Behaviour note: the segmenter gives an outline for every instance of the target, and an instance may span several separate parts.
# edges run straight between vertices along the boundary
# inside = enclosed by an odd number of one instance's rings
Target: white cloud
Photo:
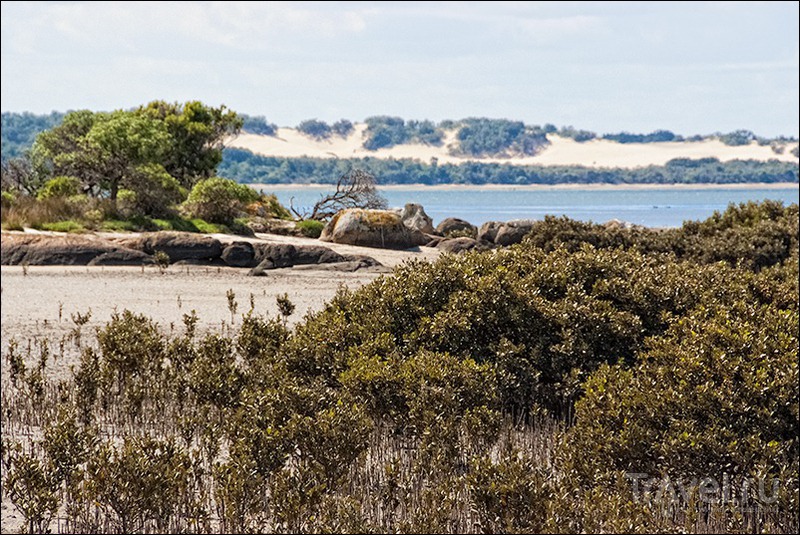
[[[359,9],[321,9],[317,6],[294,2],[77,2],[73,3],[43,3],[33,6],[25,6],[29,12],[16,17],[15,25],[3,24],[3,31],[14,35],[10,43],[18,53],[32,53],[42,41],[59,38],[66,44],[105,47],[117,47],[130,50],[147,38],[156,38],[166,44],[182,39],[190,43],[231,47],[242,50],[266,48],[278,38],[300,34],[328,37],[360,32],[367,27],[366,17],[369,10]]]

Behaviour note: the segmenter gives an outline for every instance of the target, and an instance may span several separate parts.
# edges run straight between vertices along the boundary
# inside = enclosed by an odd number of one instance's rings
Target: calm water
[[[798,203],[799,187],[778,189],[723,189],[691,190],[684,189],[612,190],[557,190],[493,189],[469,188],[450,190],[427,189],[422,187],[417,189],[399,189],[387,188],[379,190],[387,199],[390,207],[400,207],[409,202],[420,203],[435,224],[447,217],[457,217],[478,225],[489,220],[543,219],[545,215],[566,216],[574,219],[599,223],[615,219],[652,227],[678,227],[686,220],[703,220],[717,211],[724,211],[728,204],[769,199],[781,201],[785,204]],[[270,189],[270,185],[257,185],[257,189],[275,193],[281,203],[287,206],[293,197],[295,206],[310,208],[328,190],[315,188]]]

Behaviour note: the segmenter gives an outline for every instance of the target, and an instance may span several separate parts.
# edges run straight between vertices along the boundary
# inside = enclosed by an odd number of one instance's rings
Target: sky
[[[36,2],[2,1],[0,19],[2,46],[0,106],[1,112],[102,111],[129,109],[158,99],[176,103],[194,100],[266,119],[280,126],[294,126],[306,119],[361,121],[377,114],[438,121],[471,117],[505,118],[540,125],[572,126],[601,134],[619,132],[644,133],[663,128],[684,136],[747,129],[761,136],[799,136],[800,119],[798,2],[126,2]]]

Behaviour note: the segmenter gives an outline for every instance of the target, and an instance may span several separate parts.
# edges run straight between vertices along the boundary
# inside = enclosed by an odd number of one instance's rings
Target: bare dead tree
[[[0,172],[2,189],[4,191],[17,191],[27,195],[35,195],[38,190],[42,187],[48,176],[44,169],[40,166],[35,165],[29,154],[26,153],[19,157],[3,160]]]
[[[301,212],[293,206],[293,197],[290,203],[290,209],[299,219],[313,219],[321,221],[329,219],[341,210],[349,208],[378,209],[387,209],[387,200],[378,193],[374,176],[368,172],[358,169],[354,169],[339,177],[336,186],[335,192],[322,197],[314,206],[311,212]]]

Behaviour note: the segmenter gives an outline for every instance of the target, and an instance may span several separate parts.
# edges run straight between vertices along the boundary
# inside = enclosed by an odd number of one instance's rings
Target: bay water
[[[490,221],[507,221],[517,219],[542,220],[546,215],[565,216],[578,220],[601,223],[614,219],[650,227],[676,227],[688,220],[704,220],[717,211],[722,212],[731,204],[770,199],[782,202],[786,205],[799,202],[799,189],[797,185],[786,187],[740,187],[686,188],[681,187],[579,188],[544,189],[509,186],[476,187],[460,186],[449,188],[419,186],[379,187],[379,192],[387,199],[389,207],[401,207],[408,203],[420,203],[436,225],[443,218],[456,217],[477,225]],[[329,186],[293,186],[253,185],[258,190],[275,194],[280,202],[288,207],[291,203],[301,211],[310,211],[316,201],[334,190]]]

